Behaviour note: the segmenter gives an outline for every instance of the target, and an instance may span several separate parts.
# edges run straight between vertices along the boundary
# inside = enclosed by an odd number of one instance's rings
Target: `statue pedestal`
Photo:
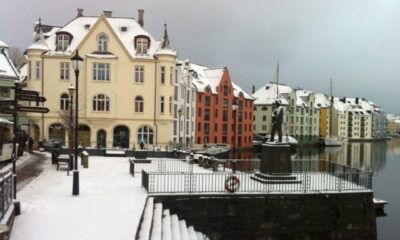
[[[290,146],[284,143],[276,143],[272,142],[270,143],[266,143],[262,145],[262,149],[261,162],[260,171],[263,173],[291,173],[292,169],[291,161]]]

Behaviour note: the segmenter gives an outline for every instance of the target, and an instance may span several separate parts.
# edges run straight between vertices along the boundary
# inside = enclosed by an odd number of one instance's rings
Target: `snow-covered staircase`
[[[207,236],[200,232],[195,231],[194,227],[192,226],[187,227],[185,220],[180,220],[176,214],[171,215],[169,209],[163,209],[162,203],[154,203],[154,198],[149,197],[146,202],[145,208],[142,217],[140,225],[139,223],[138,231],[136,236],[136,240],[210,240]]]

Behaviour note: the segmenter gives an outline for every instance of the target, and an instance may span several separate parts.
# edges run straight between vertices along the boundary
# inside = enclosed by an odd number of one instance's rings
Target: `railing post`
[[[339,180],[338,184],[339,186],[337,187],[339,187],[338,191],[341,192],[341,181],[342,183],[341,173],[338,173],[339,177],[338,182]]]

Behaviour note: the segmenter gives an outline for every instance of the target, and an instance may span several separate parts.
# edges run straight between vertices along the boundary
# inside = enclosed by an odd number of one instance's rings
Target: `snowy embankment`
[[[46,165],[43,173],[18,192],[17,198],[21,203],[22,214],[16,218],[10,240],[68,240],[72,239],[77,240],[107,239],[120,240],[133,239],[141,216],[147,195],[145,191],[140,185],[140,178],[132,178],[128,171],[129,167],[128,158],[89,157],[89,168],[80,168],[80,196],[72,196],[72,171],[68,177],[65,169],[56,171],[56,166],[50,164]]]

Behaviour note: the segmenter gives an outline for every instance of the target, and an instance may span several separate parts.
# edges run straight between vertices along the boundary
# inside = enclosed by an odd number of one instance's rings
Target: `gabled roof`
[[[315,99],[315,103],[317,107],[322,108],[329,108],[331,104],[330,101],[329,97],[327,95],[320,93],[316,93],[315,95],[314,93]]]
[[[81,44],[97,23],[104,20],[111,28],[123,46],[132,58],[148,58],[152,59],[154,54],[161,46],[160,42],[158,42],[132,18],[112,17],[103,17],[105,16],[95,17],[84,16],[75,18],[64,26],[60,28],[57,28],[57,31],[51,31],[51,35],[45,39],[47,55],[71,55]],[[136,55],[134,41],[136,36],[144,36],[150,38],[150,46],[148,49],[148,54],[142,55]],[[57,33],[67,32],[72,35],[71,41],[66,51],[56,51],[57,45],[56,47]],[[28,49],[32,47],[38,47],[35,41]],[[40,45],[43,49],[43,44]]]
[[[218,94],[217,88],[220,84],[224,72],[228,70],[225,68],[210,68],[195,64],[191,63],[190,67],[192,71],[192,84],[194,85],[198,92],[205,92],[207,86],[211,90],[212,94]],[[235,97],[239,97],[240,93],[242,93],[245,99],[253,100],[253,97],[246,92],[232,81],[231,80],[233,88],[233,93]]]
[[[288,98],[288,97],[293,90],[293,89],[286,85],[282,84],[278,84],[274,82],[270,82],[263,86],[259,89],[253,94],[252,93],[252,97],[256,99],[254,102],[254,105],[272,105],[275,100],[280,100],[282,105],[289,105]],[[276,92],[279,92],[278,96]],[[277,90],[278,87],[278,91]]]
[[[4,47],[0,47],[0,79],[13,80],[19,80],[19,76],[18,72],[10,59],[6,51],[7,47],[4,46],[8,46],[2,42],[3,46]]]

